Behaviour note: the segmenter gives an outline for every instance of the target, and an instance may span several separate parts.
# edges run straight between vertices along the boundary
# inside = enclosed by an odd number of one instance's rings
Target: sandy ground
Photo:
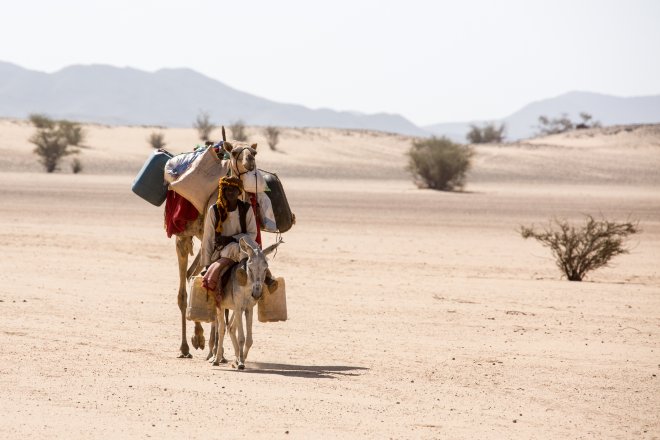
[[[0,438],[485,438],[660,438],[660,135],[657,125],[580,137],[566,135],[518,144],[479,146],[466,192],[445,193],[416,189],[401,169],[410,139],[383,134],[332,130],[286,130],[277,153],[260,146],[259,166],[280,173],[298,220],[271,264],[275,273],[286,278],[290,320],[284,323],[255,323],[255,341],[244,372],[208,365],[201,350],[190,360],[177,359],[180,336],[175,250],[162,228],[162,208],[153,207],[129,192],[133,176],[149,153],[145,138],[155,129],[89,126],[89,146],[80,157],[86,169],[80,174],[40,172],[26,140],[32,129],[22,121],[0,121],[0,322]],[[631,240],[631,251],[579,284],[562,280],[546,248],[520,237],[515,228],[561,216],[578,221],[582,213],[638,219],[644,231]],[[196,141],[193,130],[164,130],[175,151],[185,151]]]

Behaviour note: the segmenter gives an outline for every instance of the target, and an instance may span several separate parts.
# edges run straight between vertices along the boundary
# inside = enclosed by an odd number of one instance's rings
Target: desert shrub
[[[490,124],[486,124],[480,127],[474,124],[470,125],[470,131],[467,133],[466,138],[471,144],[490,143],[501,143],[504,139],[505,125],[503,122],[498,128],[494,122]]]
[[[266,138],[268,144],[271,150],[276,150],[276,147],[279,141],[280,129],[277,127],[269,126],[264,129],[264,134]]]
[[[596,121],[592,121],[592,115],[582,111],[579,115],[580,117],[580,121],[574,122],[570,119],[566,113],[564,113],[559,117],[551,119],[546,116],[539,116],[538,135],[547,135],[563,133],[575,129],[581,129],[592,128],[601,126],[600,122]]]
[[[40,129],[47,128],[51,128],[55,125],[55,121],[43,114],[38,114],[34,113],[29,115],[29,120],[36,128]]]
[[[62,134],[67,140],[68,144],[72,146],[79,146],[85,141],[86,134],[82,127],[77,123],[71,121],[65,120],[61,120],[57,122],[59,129]]]
[[[449,191],[462,188],[464,184],[465,175],[470,167],[472,157],[474,153],[470,147],[454,143],[446,137],[437,138],[433,137],[429,139],[415,140],[407,154],[409,159],[407,168],[418,187],[425,187],[433,189]]]
[[[587,214],[583,226],[574,226],[564,219],[555,219],[541,231],[536,231],[534,227],[521,226],[520,231],[521,235],[524,239],[533,238],[550,248],[557,265],[569,281],[581,281],[587,273],[601,267],[607,266],[609,261],[617,255],[629,253],[623,244],[629,236],[640,231],[638,223],[628,222],[619,223],[602,219],[598,220]]]
[[[162,133],[156,132],[152,132],[148,138],[147,139],[148,142],[151,147],[155,149],[159,149],[164,147],[165,145],[164,138],[164,134]]]
[[[200,139],[205,142],[210,140],[210,135],[213,130],[216,126],[210,122],[210,114],[205,111],[200,111],[193,126],[198,132]]]
[[[75,145],[70,142],[82,140],[83,133],[78,124],[67,121],[53,121],[41,114],[36,120],[35,126],[37,127],[37,131],[29,138],[29,142],[33,143],[36,147],[33,151],[38,156],[40,161],[48,173],[55,171],[58,167],[60,160],[65,156],[79,153],[79,149],[73,149],[68,147]],[[80,136],[77,138],[71,134],[77,132]],[[30,119],[33,120],[31,115]]]
[[[239,120],[229,125],[230,133],[231,131],[231,136],[234,140],[243,142],[247,142],[248,138],[245,125],[243,121]]]
[[[74,158],[71,163],[71,169],[74,174],[76,174],[82,171],[83,167],[81,162],[78,158]]]

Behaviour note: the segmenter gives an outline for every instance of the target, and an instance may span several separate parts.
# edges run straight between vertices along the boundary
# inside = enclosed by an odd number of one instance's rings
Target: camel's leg
[[[204,331],[202,326],[200,322],[195,322],[194,336],[190,338],[192,344],[195,349],[205,349],[205,342]]]
[[[185,317],[187,302],[186,280],[187,265],[189,249],[192,245],[192,239],[189,237],[182,237],[176,236],[176,248],[179,270],[179,276],[178,305],[181,312],[182,341],[180,348],[180,358],[192,358],[192,356],[189,352],[189,347],[186,338],[186,317]]]
[[[210,332],[209,347],[209,351],[207,355],[207,361],[214,362],[216,350],[217,350],[217,318],[212,324]]]
[[[253,343],[252,333],[253,315],[253,308],[249,308],[245,311],[246,321],[246,339],[245,344],[244,361],[247,359],[249,351]]]

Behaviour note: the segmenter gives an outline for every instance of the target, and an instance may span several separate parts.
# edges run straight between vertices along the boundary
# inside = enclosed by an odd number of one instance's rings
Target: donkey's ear
[[[254,251],[252,248],[243,237],[239,240],[239,245],[242,251],[250,257],[254,256]]]
[[[257,149],[257,143],[255,143],[251,145],[251,148],[255,150]]]
[[[244,286],[247,284],[247,272],[242,267],[238,267],[240,268],[237,268],[235,273],[237,281],[238,281],[239,285]]]
[[[233,146],[230,142],[226,141],[223,142],[223,149],[224,147],[225,151],[230,152],[232,151],[234,147]]]

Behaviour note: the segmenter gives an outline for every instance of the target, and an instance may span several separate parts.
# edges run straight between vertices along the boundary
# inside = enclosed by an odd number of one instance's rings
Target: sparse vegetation
[[[81,162],[78,158],[74,158],[71,163],[71,169],[74,174],[76,174],[82,171],[83,169],[83,167]]]
[[[246,130],[245,123],[241,120],[239,120],[229,125],[229,129],[231,134],[231,138],[237,141],[246,142],[248,141],[248,136]]]
[[[474,124],[470,125],[470,130],[466,136],[466,138],[471,144],[490,143],[501,143],[504,139],[505,125],[503,122],[498,128],[494,122],[489,124],[485,124],[481,127]]]
[[[555,219],[541,231],[536,231],[534,227],[521,226],[519,231],[524,239],[533,238],[550,248],[557,265],[569,281],[581,281],[587,273],[601,267],[607,266],[610,260],[617,255],[629,253],[623,244],[630,235],[641,232],[637,222],[628,222],[618,223],[603,219],[598,220],[587,214],[582,227],[573,226],[566,219]]]
[[[565,112],[560,117],[551,119],[544,115],[539,116],[538,135],[547,135],[563,133],[575,129],[583,129],[599,127],[602,125],[597,121],[592,121],[592,115],[585,112],[580,112],[580,122],[573,122]]]
[[[78,149],[69,148],[72,146],[79,145],[84,138],[84,132],[79,124],[67,120],[55,121],[43,115],[30,115],[30,120],[38,130],[28,140],[37,146],[34,151],[47,172],[51,173],[57,169],[60,161],[65,156],[79,153]]]
[[[269,126],[264,129],[264,134],[266,138],[268,144],[271,150],[275,151],[279,140],[280,133],[281,133],[279,128],[274,126]]]
[[[193,126],[198,132],[200,139],[205,142],[210,140],[210,135],[213,130],[215,126],[210,120],[210,114],[205,111],[200,111]]]
[[[417,186],[439,190],[449,191],[462,188],[464,184],[465,175],[470,167],[474,152],[470,147],[454,143],[446,137],[437,138],[433,137],[429,139],[422,139],[414,141],[408,153],[409,160],[407,168],[412,175]]]
[[[151,147],[155,149],[159,149],[164,147],[165,145],[164,138],[164,134],[159,132],[152,132],[148,138],[147,139],[148,142]]]

